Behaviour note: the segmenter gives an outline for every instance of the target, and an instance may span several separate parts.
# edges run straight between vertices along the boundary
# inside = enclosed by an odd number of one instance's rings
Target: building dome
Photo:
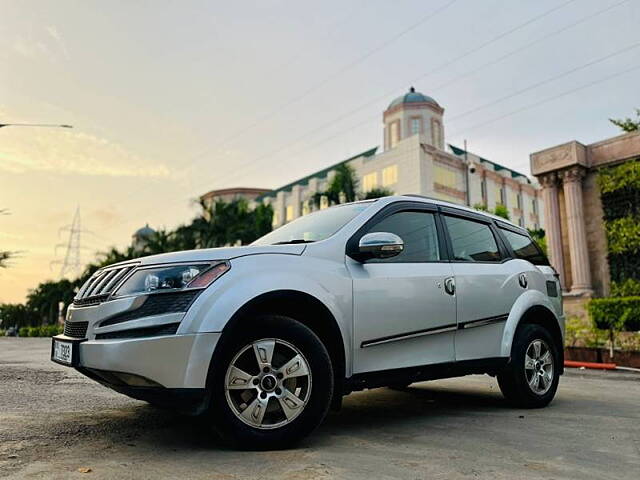
[[[404,104],[419,103],[431,103],[437,106],[439,106],[437,102],[432,98],[419,92],[416,92],[414,87],[411,87],[408,93],[398,97],[391,102],[388,108],[388,110],[398,105]]]
[[[143,238],[147,238],[155,234],[156,232],[155,230],[151,228],[147,223],[145,226],[137,230],[133,235],[133,237]]]

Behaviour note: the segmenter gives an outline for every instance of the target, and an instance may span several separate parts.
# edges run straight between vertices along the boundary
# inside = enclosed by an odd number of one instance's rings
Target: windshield
[[[291,243],[308,243],[323,240],[331,236],[339,230],[356,216],[370,206],[372,202],[361,202],[336,206],[328,209],[318,211],[299,218],[279,228],[255,241],[252,245],[269,245]]]

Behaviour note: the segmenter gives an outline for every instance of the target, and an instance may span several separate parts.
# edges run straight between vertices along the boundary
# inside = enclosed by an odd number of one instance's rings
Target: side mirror
[[[404,242],[399,236],[388,232],[375,232],[366,234],[360,239],[358,247],[358,260],[362,261],[372,258],[389,258],[399,255],[404,249]]]

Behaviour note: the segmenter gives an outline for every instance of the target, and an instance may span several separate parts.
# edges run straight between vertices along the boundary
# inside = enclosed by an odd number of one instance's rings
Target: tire
[[[553,399],[558,388],[560,365],[560,353],[557,349],[556,343],[549,332],[542,326],[535,324],[522,324],[517,328],[512,347],[510,364],[498,375],[498,384],[505,398],[513,405],[522,408],[539,408],[547,406]],[[539,345],[539,351],[535,346]]]
[[[263,450],[284,448],[297,442],[311,433],[325,418],[331,403],[334,387],[333,368],[327,349],[313,331],[296,320],[282,316],[266,315],[255,318],[229,333],[216,352],[212,362],[213,372],[211,386],[212,399],[209,413],[215,429],[224,441],[238,448]]]

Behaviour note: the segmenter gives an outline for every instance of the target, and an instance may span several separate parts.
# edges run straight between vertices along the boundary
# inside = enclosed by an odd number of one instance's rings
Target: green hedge
[[[599,329],[617,331],[640,331],[640,296],[635,296],[631,297],[625,297],[592,299],[588,305],[588,310],[595,327]]]
[[[640,281],[640,161],[636,159],[622,164],[600,170],[598,174],[598,182],[600,187],[608,249],[608,258],[613,296],[626,296],[639,295],[636,284],[628,282]]]
[[[18,332],[19,337],[49,337],[57,335],[63,333],[63,327],[56,325],[44,325],[46,326],[34,327],[21,327]]]

